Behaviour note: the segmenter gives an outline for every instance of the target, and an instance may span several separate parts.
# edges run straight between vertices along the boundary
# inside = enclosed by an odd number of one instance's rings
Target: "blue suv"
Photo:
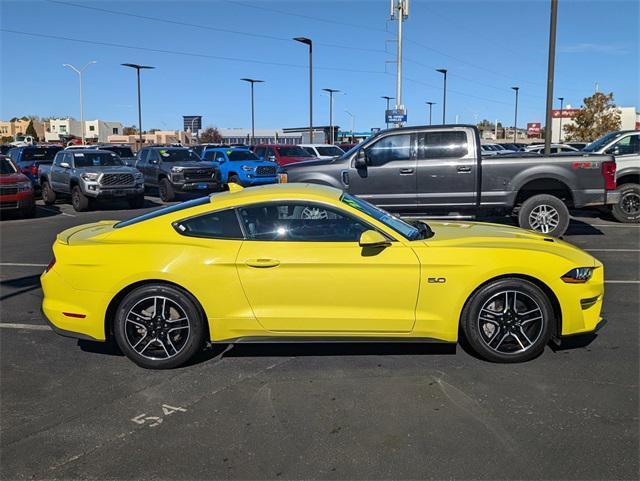
[[[201,157],[203,161],[212,162],[215,167],[219,168],[220,174],[219,182],[226,184],[230,182],[245,186],[268,184],[278,182],[279,167],[275,162],[260,160],[252,151],[247,148],[230,147],[224,148],[216,147],[214,148],[205,148]]]

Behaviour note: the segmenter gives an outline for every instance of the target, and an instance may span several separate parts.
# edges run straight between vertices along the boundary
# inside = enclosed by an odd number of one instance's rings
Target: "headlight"
[[[176,173],[181,173],[184,169],[184,168],[179,166],[175,166],[171,168],[171,172]]]
[[[17,191],[20,192],[30,191],[32,189],[32,185],[30,181],[26,181],[22,182],[19,182],[15,185],[17,185]]]
[[[585,283],[591,278],[593,273],[594,267],[581,267],[579,268],[575,268],[565,274],[561,278],[564,282],[569,283]]]
[[[243,171],[248,172],[250,172],[254,170],[256,168],[249,166],[244,165],[241,167]]]
[[[143,178],[143,174],[140,172],[135,172],[134,174],[134,178],[137,179],[141,179]]]
[[[95,173],[82,173],[81,176],[82,179],[86,181],[97,181],[100,175],[101,174]]]

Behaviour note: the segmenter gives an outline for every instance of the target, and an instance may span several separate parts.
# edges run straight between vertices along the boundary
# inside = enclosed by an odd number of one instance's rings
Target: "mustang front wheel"
[[[539,287],[523,279],[508,278],[493,282],[483,287],[475,293],[466,306],[461,321],[461,326],[466,339],[477,354],[488,360],[496,362],[519,362],[526,361],[540,354],[549,340],[555,324],[552,308],[546,295]]]
[[[124,354],[141,367],[156,369],[167,369],[177,367],[185,363],[203,347],[205,334],[204,321],[199,310],[190,296],[175,287],[163,285],[150,285],[138,288],[129,293],[121,303],[116,314],[114,332],[117,343]]]

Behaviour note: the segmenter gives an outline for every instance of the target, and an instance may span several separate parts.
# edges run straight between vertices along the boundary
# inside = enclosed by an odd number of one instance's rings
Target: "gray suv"
[[[59,196],[71,196],[72,205],[76,211],[84,211],[89,209],[93,200],[98,199],[126,199],[129,203],[131,208],[141,208],[144,204],[144,184],[142,175],[134,168],[126,166],[117,154],[113,152],[93,149],[75,149],[59,151],[56,155],[51,166],[41,166],[39,173],[39,178],[42,189],[42,196],[45,203],[51,206]]]

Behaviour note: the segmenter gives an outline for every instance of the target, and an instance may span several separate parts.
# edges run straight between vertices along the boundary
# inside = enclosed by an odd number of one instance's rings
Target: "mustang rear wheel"
[[[533,358],[541,353],[549,340],[555,324],[552,307],[545,293],[535,285],[522,279],[506,278],[491,283],[478,290],[469,301],[463,312],[461,323],[462,330],[467,341],[478,355],[487,360],[497,362],[522,362]]]
[[[126,356],[141,367],[155,369],[170,369],[182,365],[195,355],[204,345],[205,331],[204,321],[199,310],[191,296],[177,288],[165,285],[147,285],[134,290],[125,297],[118,308],[114,323],[114,332],[117,343]]]

